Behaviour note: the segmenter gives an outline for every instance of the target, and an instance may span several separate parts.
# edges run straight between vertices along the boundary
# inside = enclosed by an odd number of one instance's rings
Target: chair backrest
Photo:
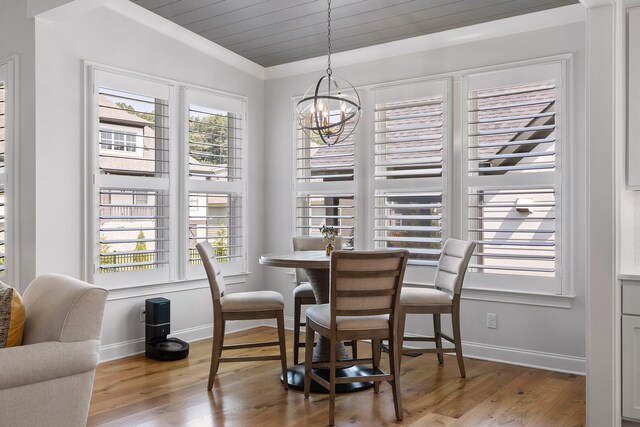
[[[107,290],[74,278],[57,274],[44,274],[34,279],[24,292],[23,299],[26,315],[23,342],[24,345],[53,341],[67,342],[71,341],[100,340],[104,309],[108,293]]]
[[[330,296],[332,323],[334,329],[336,316],[359,316],[389,314],[395,324],[397,324],[397,310],[402,283],[408,259],[408,250],[358,251],[338,251],[333,252],[331,256],[330,275]]]
[[[476,243],[472,241],[466,241],[449,238],[444,245],[439,259],[434,282],[437,289],[445,290],[456,295],[460,294],[467,268],[475,247]]]
[[[322,237],[298,236],[293,238],[293,248],[294,252],[301,251],[312,251],[325,250],[326,246]],[[296,268],[295,272],[296,278],[296,286],[303,282],[309,281],[308,277],[304,269]],[[345,238],[337,236],[334,245],[337,250],[343,249],[346,242]]]
[[[225,288],[225,282],[221,272],[220,265],[216,258],[214,249],[207,240],[196,245],[196,247],[202,260],[209,282],[213,300],[218,302],[224,294]]]

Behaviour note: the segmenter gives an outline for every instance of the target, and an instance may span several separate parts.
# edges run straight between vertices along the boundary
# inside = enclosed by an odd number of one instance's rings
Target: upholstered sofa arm
[[[8,348],[0,349],[0,390],[83,373],[93,371],[98,365],[100,340],[86,340],[73,342],[47,342]]]
[[[100,338],[101,328],[108,291],[74,278],[57,274],[43,274],[32,281],[23,294],[26,315],[23,344],[31,344],[55,341],[66,341],[73,342]]]

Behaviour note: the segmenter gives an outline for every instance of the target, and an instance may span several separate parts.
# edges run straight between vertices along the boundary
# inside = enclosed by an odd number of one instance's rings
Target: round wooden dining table
[[[275,267],[292,268],[300,268],[305,270],[314,293],[316,304],[329,304],[329,292],[330,286],[329,281],[330,257],[326,255],[324,251],[298,251],[284,254],[268,254],[262,255],[259,261],[262,265]],[[304,388],[304,363],[288,368],[288,382],[290,387],[301,390]],[[330,352],[329,340],[320,335],[314,349],[313,362],[329,362]],[[371,375],[372,368],[354,364],[354,365],[336,369],[336,378]],[[350,392],[369,388],[373,386],[373,381],[358,382],[341,384],[336,384],[336,392]],[[351,358],[343,342],[338,342],[336,350],[337,360],[346,360]],[[313,370],[328,382],[329,378],[329,368]],[[312,380],[311,392],[329,392],[323,387]]]

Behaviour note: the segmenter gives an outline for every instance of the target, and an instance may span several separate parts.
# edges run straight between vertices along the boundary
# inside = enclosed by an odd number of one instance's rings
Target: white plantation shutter
[[[449,83],[446,79],[374,89],[374,140],[375,148],[373,193],[374,201],[374,245],[378,248],[402,248],[410,251],[409,264],[435,266],[440,254],[444,234],[445,190],[445,178],[447,173],[448,129],[448,101]]]
[[[212,244],[218,262],[229,262],[244,258],[242,241],[243,237],[242,214],[242,196],[237,194],[195,193],[191,192],[189,196],[189,264],[203,264],[195,247],[198,242],[208,241]]]
[[[358,128],[345,140],[330,146],[326,145],[318,138],[309,138],[300,128],[295,117],[291,119],[295,126],[295,198],[295,226],[294,235],[303,236],[322,236],[318,229],[323,225],[335,228],[339,236],[346,240],[346,249],[354,249],[356,244],[356,215],[355,180]],[[347,124],[344,131],[350,133],[352,124]]]
[[[100,260],[99,267],[101,273],[157,268],[159,264],[167,264],[168,228],[167,195],[157,191],[118,189],[112,189],[102,188],[100,192],[100,211],[99,215],[100,225]]]
[[[5,73],[5,69],[0,66],[0,276],[6,273],[6,264],[5,260],[6,246],[6,208],[5,204],[6,200],[5,192],[6,180],[5,156],[6,138],[6,132],[7,116],[6,112],[7,106],[6,102]]]
[[[296,198],[297,235],[322,237],[322,235],[319,230],[323,224],[335,228],[340,236],[344,237],[346,241],[345,248],[353,248],[355,235],[355,199],[353,194],[311,194],[299,193]]]
[[[194,179],[200,179],[226,182],[239,181],[242,177],[242,143],[243,121],[240,113],[224,111],[190,105],[189,110],[189,178]]]
[[[186,182],[188,201],[188,222],[186,226],[186,245],[187,277],[201,277],[205,274],[196,247],[199,242],[208,241],[213,247],[218,261],[222,263],[225,274],[238,273],[245,270],[246,252],[246,236],[244,223],[246,194],[246,185],[244,175],[244,144],[246,128],[246,101],[242,98],[185,88],[183,96],[186,116],[185,147],[187,178]]]
[[[442,193],[436,192],[429,193],[415,192],[396,193],[392,192],[381,192],[375,196],[375,234],[374,241],[378,247],[403,248],[410,251],[410,262],[415,265],[421,265],[436,266],[441,250],[443,229],[442,222]]]
[[[298,182],[319,182],[342,181],[354,181],[355,149],[356,132],[354,132],[345,140],[330,146],[323,144],[320,138],[309,139],[299,126],[296,129],[296,156],[297,160],[296,173],[296,178]],[[350,132],[350,127],[353,124],[346,124],[344,133]]]
[[[467,229],[469,237],[478,243],[470,265],[472,273],[546,277],[560,284],[560,213],[561,175],[559,159],[563,144],[560,117],[562,117],[562,63],[555,62],[472,75],[465,77],[466,97],[464,117],[465,123],[464,135],[466,146]]]
[[[555,166],[555,81],[551,80],[515,86],[473,91],[468,94],[469,140],[469,173],[484,175],[495,173],[511,174],[523,171],[536,171],[553,170]]]
[[[375,177],[379,179],[434,177],[442,177],[443,163],[443,140],[444,112],[443,95],[431,97],[395,102],[377,102],[375,106]]]
[[[95,272],[95,280],[100,283],[116,283],[141,284],[169,280],[170,241],[169,196],[169,99],[170,85],[163,84],[104,71],[96,70],[94,74],[94,102],[93,135],[95,171],[95,191],[97,228]]]
[[[477,239],[478,249],[475,254],[476,263],[470,265],[482,272],[539,275],[545,276],[555,274],[556,220],[555,192],[553,188],[542,189],[494,190],[478,190],[469,194],[469,230]]]

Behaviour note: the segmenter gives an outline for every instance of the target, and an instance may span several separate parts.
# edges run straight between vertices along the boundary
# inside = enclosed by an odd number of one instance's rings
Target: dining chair
[[[294,339],[293,348],[295,365],[299,364],[299,349],[304,347],[305,343],[300,341],[300,332],[301,326],[305,326],[305,321],[301,319],[301,315],[302,305],[315,305],[316,301],[311,284],[304,269],[300,268],[296,268],[295,273],[296,286],[293,291],[294,301]],[[293,238],[293,248],[294,252],[301,251],[312,251],[325,250],[326,245],[322,237],[300,236]],[[339,250],[344,248],[347,240],[342,237],[336,237],[335,248]],[[357,341],[353,341],[347,344],[352,347],[352,352],[353,358],[357,358]]]
[[[403,287],[400,296],[400,304],[399,327],[401,332],[400,337],[400,347],[404,353],[436,353],[439,364],[443,364],[443,353],[455,353],[462,379],[466,377],[461,343],[460,326],[460,297],[465,274],[476,244],[472,241],[455,240],[450,238],[446,240],[440,255],[434,280],[434,288],[415,288]],[[404,335],[407,314],[433,314],[434,337],[409,337]],[[410,341],[435,342],[435,348],[403,350],[403,341]],[[441,317],[442,313],[451,313],[453,338],[441,332]],[[455,347],[442,348],[442,338],[453,344]]]
[[[329,425],[335,425],[335,396],[337,383],[373,381],[375,393],[379,392],[380,381],[388,381],[392,388],[396,419],[402,421],[403,415],[401,399],[399,361],[401,355],[399,344],[399,297],[408,258],[408,250],[386,250],[384,251],[335,251],[331,254],[330,273],[330,303],[315,305],[307,310],[307,320],[305,356],[305,372],[304,395],[308,399],[312,379],[329,391]],[[367,359],[345,360],[336,360],[336,348],[338,341],[371,339],[372,347],[372,357]],[[330,361],[313,362],[312,355],[315,332],[330,340]],[[336,378],[336,368],[355,364],[372,363],[372,370],[370,375]],[[391,343],[389,351],[390,373],[385,373],[380,366],[380,347],[383,338]],[[329,382],[315,373],[311,368],[329,368]]]
[[[196,244],[196,246],[205,268],[211,289],[213,305],[213,339],[211,363],[208,385],[208,390],[212,389],[214,380],[220,363],[227,362],[248,362],[268,360],[281,360],[281,365],[284,390],[288,389],[287,374],[286,349],[284,322],[284,299],[280,293],[273,291],[256,291],[225,294],[225,282],[213,248],[208,241]],[[228,345],[224,345],[225,324],[226,320],[242,320],[273,319],[277,319],[278,341]],[[268,347],[270,346],[279,346],[279,355],[244,356],[232,357],[222,357],[222,350],[234,350],[247,348]]]

